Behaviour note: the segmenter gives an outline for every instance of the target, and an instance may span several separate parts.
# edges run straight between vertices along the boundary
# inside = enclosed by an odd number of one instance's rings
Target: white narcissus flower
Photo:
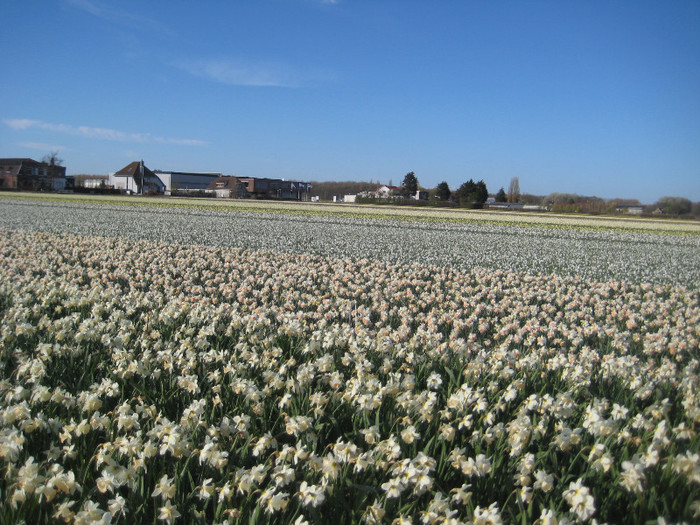
[[[410,425],[401,431],[400,436],[403,442],[407,444],[412,444],[416,440],[420,438],[420,434],[418,433],[416,429],[413,425]]]
[[[596,512],[594,497],[590,494],[589,488],[584,485],[582,479],[579,479],[574,482],[571,482],[568,489],[564,491],[563,495],[564,499],[568,502],[572,510],[581,520],[586,521]]]
[[[275,491],[270,489],[263,491],[259,500],[264,504],[266,514],[273,514],[279,512],[284,512],[289,502],[289,494],[285,492],[274,492]]]
[[[174,478],[170,478],[166,474],[161,477],[156,487],[152,493],[152,497],[160,496],[162,499],[169,500],[175,497],[176,491],[176,486],[174,482]]]
[[[535,472],[535,481],[533,485],[533,489],[542,491],[546,493],[550,492],[553,488],[554,478],[552,474],[550,474],[543,470],[539,470]]]
[[[212,484],[213,478],[206,478],[203,482],[199,489],[198,497],[202,500],[207,500],[213,496],[216,492],[216,486]]]
[[[473,519],[470,523],[474,525],[502,525],[502,520],[498,506],[494,501],[488,508],[484,508],[477,506],[474,510],[474,514]]]
[[[168,525],[175,522],[181,515],[175,506],[168,500],[163,506],[158,509],[159,511],[158,519],[164,521],[168,523]]]
[[[623,461],[622,466],[622,471],[620,477],[620,483],[626,490],[640,494],[642,493],[646,477],[644,473],[645,467],[641,458],[636,457],[629,461]]]
[[[325,491],[323,487],[318,485],[310,485],[304,480],[300,485],[298,494],[303,506],[308,507],[308,506],[317,507],[325,501]]]
[[[121,495],[117,495],[115,498],[108,500],[108,508],[113,516],[126,516],[126,501]]]
[[[399,497],[405,488],[405,487],[399,478],[393,478],[388,481],[382,484],[381,487],[386,493],[387,498],[395,498]]]

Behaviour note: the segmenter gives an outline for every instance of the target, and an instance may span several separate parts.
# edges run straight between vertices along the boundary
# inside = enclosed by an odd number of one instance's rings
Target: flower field
[[[698,522],[700,518],[700,289],[700,237],[691,230],[678,234],[600,229],[420,221],[264,212],[0,199],[0,425],[0,523],[445,523]]]
[[[376,218],[362,214],[347,216],[343,205],[339,212],[309,215],[306,203],[269,203],[268,211],[257,210],[268,203],[224,200],[242,208],[226,209],[226,204],[208,208],[136,205],[123,205],[120,200],[113,199],[89,203],[71,200],[28,201],[0,198],[0,224],[7,229],[28,229],[56,233],[94,235],[182,244],[197,244],[215,247],[311,254],[327,257],[381,260],[390,263],[414,263],[443,266],[465,270],[477,268],[575,276],[594,279],[696,286],[700,281],[700,223],[678,222],[664,234],[655,230],[666,222],[632,220],[634,230],[611,229],[611,222],[605,218],[592,223],[590,217],[577,223],[568,218],[563,222],[555,217],[544,225],[533,222],[525,225],[491,221],[495,216],[504,221],[525,214],[489,213],[489,221],[474,221],[481,213],[469,212],[458,216],[452,210],[421,221],[419,211],[393,210],[404,213],[400,219]],[[200,203],[200,199],[184,202],[188,206]],[[319,213],[328,205],[311,208]],[[302,213],[284,213],[288,208]],[[456,216],[468,222],[453,222]]]

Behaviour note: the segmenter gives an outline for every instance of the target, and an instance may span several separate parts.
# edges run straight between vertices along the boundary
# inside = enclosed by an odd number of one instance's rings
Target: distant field
[[[567,275],[605,280],[609,279],[655,283],[670,283],[696,287],[700,281],[700,231],[694,223],[635,220],[631,221],[469,211],[439,211],[395,208],[220,200],[115,198],[83,199],[72,196],[51,197],[43,199],[0,199],[0,224],[9,229],[31,229],[50,232],[144,239],[162,242],[302,253],[332,257],[366,258],[398,263],[410,262],[469,270],[473,268]]]
[[[274,213],[351,216],[378,218],[392,218],[398,220],[422,220],[434,222],[465,222],[502,223],[557,228],[600,229],[662,232],[700,235],[700,221],[679,220],[659,218],[607,217],[545,213],[490,210],[441,209],[428,207],[418,208],[390,206],[293,202],[165,197],[113,196],[67,194],[36,194],[0,193],[0,198],[35,200],[39,201],[107,203],[117,205],[177,207],[209,209],[228,209]]]

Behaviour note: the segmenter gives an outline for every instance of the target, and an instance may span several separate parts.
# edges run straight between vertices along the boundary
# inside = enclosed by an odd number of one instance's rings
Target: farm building
[[[236,177],[230,176],[222,176],[211,182],[207,188],[207,192],[211,192],[215,193],[217,198],[245,198],[249,196],[245,183]]]
[[[287,181],[280,179],[264,179],[247,177],[243,178],[231,176],[222,176],[211,182],[207,189],[208,192],[215,192],[217,197],[226,198],[251,198],[297,200],[304,201],[309,200],[310,184],[296,181]]]
[[[421,190],[417,190],[415,194],[410,196],[411,199],[416,200],[423,200],[427,201],[429,197],[429,192]]]
[[[239,179],[244,185],[250,196],[258,198],[308,201],[311,188],[311,184],[302,182],[292,181],[288,181],[281,179],[275,179],[246,177]]]
[[[142,161],[134,161],[120,170],[109,175],[109,185],[116,189],[136,194],[151,193],[163,193],[165,186],[158,176],[144,165]]]
[[[27,158],[2,158],[0,161],[0,189],[29,190],[60,191],[64,189],[66,185],[66,167],[44,162],[40,162]]]
[[[211,192],[216,193],[217,197],[240,198],[279,199],[307,201],[312,185],[308,183],[278,179],[224,176],[220,173],[153,170],[148,169],[142,162],[136,161],[109,176],[109,185],[117,189],[138,194],[142,193],[142,185],[145,192],[158,193],[169,195],[176,192]]]
[[[222,176],[222,173],[202,172],[192,172],[174,171],[154,170],[155,175],[160,179],[164,186],[164,193],[169,194],[172,192],[206,191],[211,183]]]
[[[402,195],[402,190],[400,187],[383,185],[376,190],[375,195],[376,198],[383,198],[398,197]]]
[[[85,175],[73,177],[75,179],[74,183],[76,187],[81,187],[91,189],[95,189],[103,187],[109,184],[109,176],[83,176]]]
[[[634,215],[642,215],[645,211],[645,206],[639,205],[629,205],[627,206],[620,206],[616,207],[616,212],[620,213],[624,213]]]

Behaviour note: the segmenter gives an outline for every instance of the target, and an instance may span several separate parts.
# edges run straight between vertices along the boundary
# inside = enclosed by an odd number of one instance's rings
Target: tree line
[[[489,197],[488,188],[483,180],[475,181],[471,178],[463,183],[454,192],[450,189],[449,184],[445,181],[440,182],[435,189],[431,196],[432,200],[446,203],[451,202],[462,207],[482,207]],[[514,203],[518,202],[520,195],[519,179],[515,176],[510,182],[508,194],[502,186],[495,195],[495,201],[501,203],[509,202]],[[409,172],[405,177],[402,186],[404,195],[409,195],[416,193],[418,186],[418,181],[413,172]]]
[[[512,177],[507,189],[501,187],[494,195],[495,203],[516,203],[529,205],[546,206],[550,211],[568,213],[608,214],[618,213],[621,208],[641,206],[640,201],[625,199],[605,199],[565,193],[554,193],[544,196],[521,193],[518,177]],[[411,171],[405,175],[400,188],[400,196],[389,200],[392,204],[411,203],[415,205],[428,205],[475,208],[483,207],[489,197],[488,188],[483,180],[475,181],[472,177],[453,190],[446,181],[442,181],[434,188],[428,191],[422,188],[415,173]],[[681,217],[700,217],[700,203],[695,203],[684,197],[662,197],[652,205],[645,207],[645,215],[653,213]],[[323,200],[332,200],[333,196],[376,191],[382,185],[372,182],[314,182],[313,187],[313,194],[318,196]],[[429,194],[428,201],[411,201],[421,189]]]

